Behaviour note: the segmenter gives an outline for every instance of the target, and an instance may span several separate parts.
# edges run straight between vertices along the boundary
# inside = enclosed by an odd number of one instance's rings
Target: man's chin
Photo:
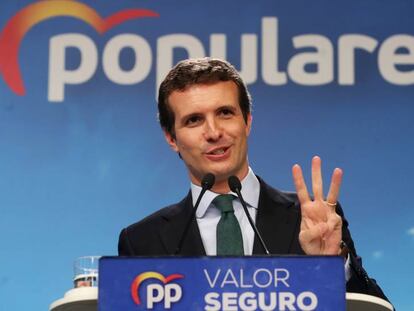
[[[228,178],[233,175],[237,176],[240,180],[244,178],[247,174],[248,170],[248,166],[245,167],[247,168],[239,169],[235,168],[228,165],[213,165],[207,167],[193,175],[192,177],[195,177],[196,176],[195,180],[197,181],[197,184],[201,184],[201,182],[204,176],[208,173],[212,173],[215,177],[215,184],[222,183],[227,183]],[[194,184],[194,179],[192,178],[193,182]]]
[[[221,169],[213,170],[213,168],[210,172],[215,175],[215,183],[227,182],[228,178],[231,176],[235,175],[239,177],[240,177],[241,173],[234,169],[225,168],[227,169]]]

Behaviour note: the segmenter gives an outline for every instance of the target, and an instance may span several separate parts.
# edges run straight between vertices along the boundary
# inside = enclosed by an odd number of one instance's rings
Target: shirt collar
[[[241,182],[242,186],[241,193],[248,207],[258,208],[259,197],[260,193],[260,184],[252,169],[249,166],[249,171],[245,178]],[[196,218],[202,218],[205,214],[208,208],[215,197],[220,194],[207,190],[200,202],[196,214]],[[192,183],[191,184],[191,189],[193,204],[194,205],[201,191],[201,187]],[[228,193],[232,194],[237,197],[236,193],[230,192]]]

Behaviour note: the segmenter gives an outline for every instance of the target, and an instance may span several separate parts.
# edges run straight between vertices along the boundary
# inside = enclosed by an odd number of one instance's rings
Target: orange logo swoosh
[[[128,9],[120,11],[106,18],[102,18],[96,11],[87,5],[73,0],[43,0],[27,6],[14,15],[7,23],[0,35],[0,70],[6,83],[14,93],[21,95],[25,95],[25,90],[18,61],[18,54],[20,45],[22,40],[26,34],[32,27],[41,22],[50,18],[63,16],[76,18],[81,20],[93,27],[100,35],[113,27],[122,23],[128,20],[146,17],[159,17],[159,14],[151,10],[143,9]]]
[[[184,278],[184,276],[180,274],[173,274],[166,277],[165,277],[161,274],[157,272],[151,271],[147,272],[142,273],[135,278],[131,285],[131,295],[135,303],[138,305],[141,303],[138,291],[139,291],[139,287],[142,282],[147,279],[151,278],[156,279],[160,281],[164,284],[166,284],[172,280]]]

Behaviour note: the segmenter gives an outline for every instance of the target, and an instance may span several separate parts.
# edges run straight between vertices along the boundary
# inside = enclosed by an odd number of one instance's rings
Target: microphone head
[[[237,191],[241,191],[242,185],[241,187],[241,183],[239,179],[239,178],[233,175],[228,178],[228,184],[232,192],[236,192],[237,194]]]
[[[211,189],[215,182],[215,176],[211,173],[207,173],[203,178],[201,182],[202,189],[207,190]]]

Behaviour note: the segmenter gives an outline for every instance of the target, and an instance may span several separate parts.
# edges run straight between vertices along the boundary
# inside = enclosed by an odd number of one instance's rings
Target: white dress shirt
[[[207,255],[212,256],[216,255],[216,230],[211,228],[216,228],[221,216],[221,212],[211,202],[220,194],[210,191],[206,191],[199,205],[196,213],[196,217],[202,241]],[[249,213],[255,223],[259,199],[260,189],[260,183],[249,166],[249,171],[246,177],[241,182],[242,186],[241,193],[247,205]],[[244,255],[252,255],[253,251],[254,237],[254,232],[251,226],[240,202],[235,193],[230,192],[228,193],[234,195],[233,206],[235,215],[240,225],[243,239]],[[201,191],[201,187],[191,183],[191,189],[193,201],[195,203]]]

